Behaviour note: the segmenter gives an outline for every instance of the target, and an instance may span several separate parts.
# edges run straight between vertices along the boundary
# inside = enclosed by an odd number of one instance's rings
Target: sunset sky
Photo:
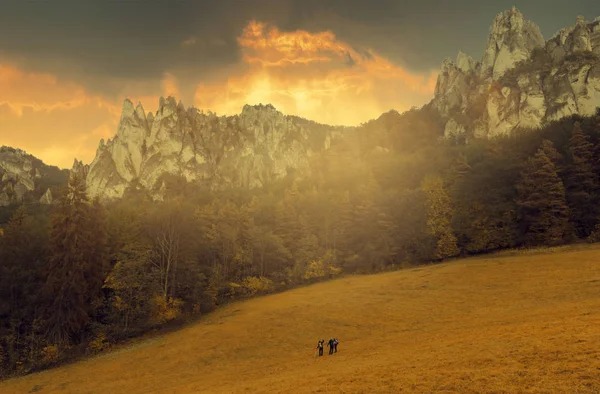
[[[0,0],[0,144],[21,148],[50,164],[69,169],[75,157],[89,163],[93,158],[100,138],[110,138],[115,134],[123,99],[142,102],[146,112],[157,110],[159,96],[173,95],[185,104],[227,115],[239,113],[244,104],[270,103],[283,112],[330,124],[357,125],[391,109],[401,111],[427,103],[432,97],[438,70],[444,57],[455,58],[459,49],[479,60],[482,54],[491,22],[497,13],[516,5],[526,17],[539,25],[546,40],[559,29],[574,24],[577,14],[591,20],[600,14],[597,0],[463,1],[340,0],[334,1],[293,0],[261,1],[200,1]]]

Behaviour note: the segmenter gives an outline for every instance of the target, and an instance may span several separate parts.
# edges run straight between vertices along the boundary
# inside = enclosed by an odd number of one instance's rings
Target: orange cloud
[[[38,157],[47,163],[70,168],[75,156],[91,162],[99,140],[90,131],[110,128],[114,130],[121,108],[115,102],[90,93],[82,86],[70,81],[62,81],[52,74],[26,72],[12,65],[0,64],[0,145],[8,145],[21,148]]]
[[[419,73],[409,71],[371,50],[359,50],[340,40],[330,31],[313,33],[305,31],[285,32],[261,22],[250,21],[237,39],[241,55],[242,63],[221,69],[221,75],[192,87],[194,106],[221,114],[238,114],[245,104],[270,103],[286,114],[294,114],[323,123],[353,125],[369,120],[392,108],[402,111],[414,105],[424,104],[432,97],[437,76],[435,72]],[[100,137],[106,139],[115,136],[124,97],[143,104],[146,112],[156,112],[158,105],[159,97],[172,95],[182,100],[182,90],[186,93],[189,81],[172,71],[166,69],[160,81],[119,81],[112,79],[106,81],[121,84],[120,92],[110,97],[94,94],[81,84],[46,73],[31,73],[7,64],[0,64],[0,145],[10,145],[24,149],[48,163],[68,168],[76,157],[88,163],[93,160]],[[224,43],[218,39],[201,40],[196,37],[188,37],[181,46],[204,45],[218,46]]]
[[[24,109],[30,109],[34,111],[46,111],[50,112],[59,109],[72,109],[87,105],[94,105],[100,108],[104,108],[116,115],[119,109],[115,104],[100,97],[87,94],[83,87],[70,82],[60,83],[55,75],[40,73],[27,73],[15,67],[0,64],[0,106],[4,105],[11,109],[18,117],[22,116]]]
[[[194,105],[220,113],[237,114],[244,104],[270,103],[285,113],[295,114],[320,122],[336,124],[357,124],[375,117],[392,108],[404,110],[414,105],[424,104],[432,97],[437,77],[436,71],[423,74],[410,72],[370,50],[360,52],[337,38],[331,31],[312,33],[306,31],[282,32],[261,22],[251,21],[244,29],[238,41],[246,67],[227,77],[225,81],[197,86]]]
[[[49,164],[67,168],[71,166],[75,157],[87,163],[93,161],[100,138],[112,138],[116,133],[123,100],[129,97],[134,103],[141,102],[147,112],[156,111],[160,96],[179,95],[178,81],[174,75],[165,73],[159,87],[156,83],[142,82],[132,82],[125,84],[117,97],[105,97],[89,93],[84,86],[68,80],[61,80],[53,74],[26,72],[12,65],[0,64],[0,145],[6,145],[22,148]]]

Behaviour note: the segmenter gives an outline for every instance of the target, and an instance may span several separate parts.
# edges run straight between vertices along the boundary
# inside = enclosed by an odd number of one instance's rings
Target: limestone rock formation
[[[51,191],[49,187],[44,194],[39,200],[40,203],[43,204],[49,205],[53,203],[53,199]]]
[[[513,7],[511,10],[498,14],[491,26],[487,44],[484,53],[481,70],[483,76],[486,77],[491,74],[494,79],[498,79],[505,71],[514,67],[517,62],[528,59],[534,49],[544,46],[545,42],[538,26],[531,22],[524,20],[523,15]]]
[[[0,147],[0,207],[21,201],[27,192],[35,190],[35,182],[39,177],[39,170],[34,169],[32,158],[23,151],[19,149],[14,149],[6,147]]]
[[[40,160],[20,149],[3,146],[0,149],[0,206],[4,206],[21,203],[26,199],[31,197],[35,201],[39,200],[41,196],[45,191],[51,199],[51,193],[48,186],[59,186],[65,183],[67,174],[66,170],[62,171],[55,167],[47,166]],[[47,189],[39,189],[45,185]]]
[[[482,60],[476,63],[460,51],[455,62],[449,59],[444,60],[438,79],[432,104],[446,121],[445,136],[449,138],[490,137],[511,133],[518,128],[538,128],[548,121],[556,120],[573,114],[592,115],[600,105],[600,18],[588,23],[581,17],[577,18],[574,26],[563,29],[545,42],[538,27],[530,21],[525,20],[520,12],[514,8],[498,15],[492,24]]]
[[[326,148],[334,133],[334,127],[321,125],[291,116],[285,116],[270,105],[244,106],[241,114],[233,116],[218,116],[213,113],[204,113],[194,108],[186,108],[172,97],[160,99],[158,111],[154,114],[146,114],[141,104],[134,105],[129,99],[124,101],[121,117],[115,137],[99,144],[96,155],[89,167],[75,160],[73,171],[84,175],[90,197],[120,198],[129,186],[140,186],[151,192],[156,199],[161,197],[165,174],[183,177],[189,182],[200,182],[211,188],[230,186],[249,188],[258,187],[286,175],[289,169],[307,168],[310,156],[315,152]]]

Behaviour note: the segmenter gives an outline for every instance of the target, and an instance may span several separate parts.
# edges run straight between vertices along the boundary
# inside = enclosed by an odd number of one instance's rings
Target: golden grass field
[[[600,247],[575,247],[535,253],[504,253],[376,275],[350,277],[229,305],[183,329],[70,365],[0,383],[0,393],[255,393],[313,393],[472,392],[519,393],[526,392],[569,393],[600,392]],[[319,338],[327,339],[336,335],[340,341],[338,354],[315,358],[315,347]]]

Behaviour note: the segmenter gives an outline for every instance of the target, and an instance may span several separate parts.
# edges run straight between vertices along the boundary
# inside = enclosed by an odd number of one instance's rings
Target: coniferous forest
[[[84,180],[73,174],[56,205],[27,204],[4,208],[0,214],[0,378],[42,369],[80,355],[97,353],[127,339],[161,327],[169,327],[204,314],[231,300],[279,291],[344,275],[373,273],[510,248],[545,246],[600,240],[600,115],[586,118],[575,116],[551,123],[538,130],[524,130],[492,140],[471,139],[465,143],[442,139],[442,126],[429,107],[400,114],[391,112],[360,126],[349,138],[340,139],[322,154],[312,156],[309,171],[294,173],[261,189],[209,191],[175,176],[167,178],[167,194],[163,201],[153,201],[142,188],[131,187],[121,200],[104,203],[88,199]]]

